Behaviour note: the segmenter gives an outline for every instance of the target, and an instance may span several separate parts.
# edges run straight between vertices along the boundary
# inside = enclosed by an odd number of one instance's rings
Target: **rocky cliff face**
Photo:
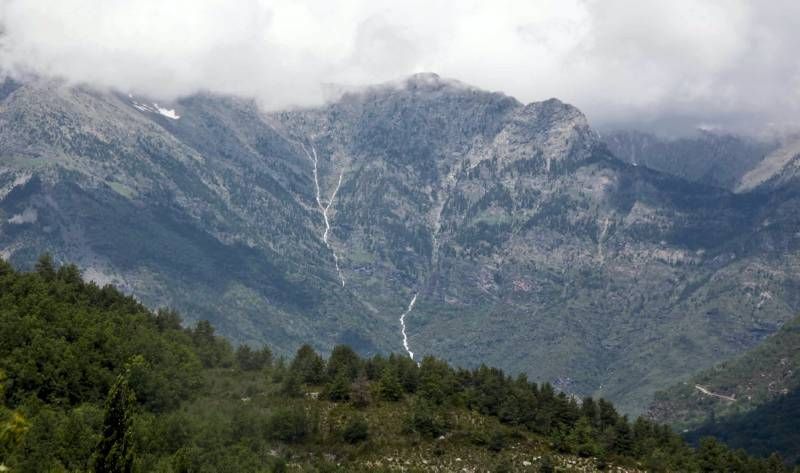
[[[250,102],[211,96],[195,96],[163,108],[143,99],[30,83],[4,97],[0,111],[2,223],[0,245],[12,260],[25,263],[46,248],[104,278],[118,280],[149,303],[177,305],[194,318],[208,317],[236,340],[266,342],[288,351],[302,338],[313,339],[323,349],[337,342],[351,343],[363,351],[404,351],[400,319],[403,313],[408,345],[417,357],[432,353],[463,365],[485,362],[556,384],[572,393],[608,396],[633,413],[642,408],[654,390],[755,344],[799,310],[798,242],[792,228],[798,217],[763,194],[736,195],[616,160],[576,108],[554,99],[525,105],[501,94],[489,93],[431,75],[419,75],[399,83],[368,88],[320,108],[263,114]]]

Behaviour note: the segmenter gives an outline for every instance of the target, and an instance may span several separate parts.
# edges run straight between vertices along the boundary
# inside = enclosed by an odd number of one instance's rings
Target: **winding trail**
[[[706,388],[700,385],[694,385],[695,389],[706,395],[732,402],[736,401],[735,397],[719,394],[712,392]]]
[[[317,205],[324,219],[325,229],[322,236],[322,239],[327,248],[331,251],[334,261],[336,270],[340,280],[342,287],[345,287],[345,280],[339,265],[339,259],[335,250],[329,242],[328,238],[331,228],[328,213],[333,204],[342,182],[343,176],[343,171],[340,172],[337,184],[326,205],[322,204],[321,193],[318,176],[318,158],[316,150],[314,146],[310,144],[312,153],[309,153],[305,145],[300,143],[306,155],[313,164],[313,175],[316,193],[316,199]]]
[[[405,318],[412,310],[415,304],[417,299],[418,293],[415,293],[409,304],[407,310],[400,316],[401,331],[403,339],[403,345],[409,356],[413,361],[414,357],[414,353],[410,349],[408,342],[408,339],[406,331]]]

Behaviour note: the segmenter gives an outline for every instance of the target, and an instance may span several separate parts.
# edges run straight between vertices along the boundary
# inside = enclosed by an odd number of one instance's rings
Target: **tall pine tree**
[[[144,364],[142,356],[136,356],[126,368],[124,373],[118,376],[111,388],[106,401],[102,433],[102,437],[95,450],[94,472],[99,473],[128,473],[132,471],[134,458],[133,449],[133,421],[132,417],[135,404],[135,396],[129,385],[129,378],[132,364]]]

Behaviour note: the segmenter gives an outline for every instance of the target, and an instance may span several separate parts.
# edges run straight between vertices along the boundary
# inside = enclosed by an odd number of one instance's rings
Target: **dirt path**
[[[735,397],[718,394],[710,391],[706,388],[700,385],[694,385],[695,389],[706,395],[732,402],[736,401]]]

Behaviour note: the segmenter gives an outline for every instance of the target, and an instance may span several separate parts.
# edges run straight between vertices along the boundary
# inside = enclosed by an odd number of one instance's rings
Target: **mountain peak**
[[[413,74],[406,79],[407,84],[419,84],[424,85],[437,84],[442,82],[441,78],[438,74],[431,72],[422,72]]]

